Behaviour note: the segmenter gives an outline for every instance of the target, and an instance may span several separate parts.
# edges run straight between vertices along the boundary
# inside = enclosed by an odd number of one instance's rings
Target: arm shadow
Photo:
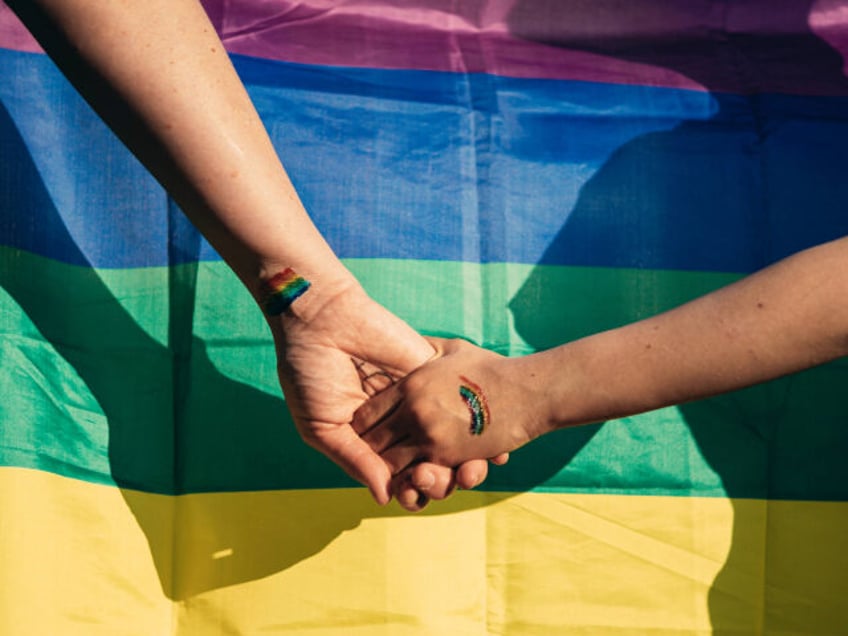
[[[0,171],[10,182],[0,183],[0,207],[4,212],[0,233],[0,246],[0,287],[32,325],[34,348],[52,347],[49,366],[31,372],[47,377],[71,373],[59,385],[78,387],[76,395],[56,394],[49,399],[75,401],[77,416],[16,423],[37,431],[38,445],[25,450],[35,458],[33,467],[82,462],[67,445],[87,448],[88,458],[102,459],[103,470],[81,463],[68,469],[69,475],[116,486],[144,534],[165,596],[180,601],[209,590],[270,576],[320,552],[346,530],[356,527],[366,517],[408,514],[397,508],[379,509],[360,487],[355,494],[337,498],[328,513],[318,489],[351,489],[358,486],[324,456],[306,446],[297,433],[276,382],[272,337],[253,345],[264,350],[270,375],[267,391],[223,375],[209,355],[209,344],[193,334],[194,302],[199,265],[195,257],[200,238],[172,205],[169,214],[171,240],[191,253],[179,255],[176,265],[139,275],[148,292],[115,288],[103,281],[109,272],[93,268],[58,210],[11,115],[0,102],[0,154],[14,161],[14,171]],[[167,315],[167,333],[154,338],[115,295],[128,296],[148,293]]]
[[[774,17],[782,31],[730,33],[722,19],[764,16],[775,6],[762,1],[726,5],[716,24],[710,22],[712,2],[688,3],[678,11],[704,14],[701,32],[674,33],[675,9],[653,0],[632,3],[547,0],[517,0],[509,20],[512,34],[535,42],[671,69],[706,87],[716,111],[706,119],[679,121],[671,130],[642,134],[616,149],[583,186],[574,209],[563,209],[564,224],[510,304],[519,334],[537,350],[643,318],[710,291],[709,276],[697,277],[697,271],[744,275],[799,250],[848,234],[848,184],[843,153],[848,141],[845,96],[848,92],[841,56],[809,28],[812,1],[783,2]],[[678,426],[685,427],[735,510],[730,552],[709,593],[709,612],[716,633],[738,633],[784,611],[817,622],[816,615],[839,615],[838,582],[844,592],[844,559],[831,556],[845,552],[844,530],[828,534],[832,545],[824,548],[805,536],[786,538],[779,524],[790,517],[789,502],[848,501],[848,467],[839,457],[848,447],[844,393],[848,365],[842,360],[770,383],[680,407]],[[571,281],[590,274],[611,282],[595,296]],[[539,320],[534,309],[548,298],[564,299],[561,310]],[[816,100],[779,92],[791,82],[804,83]],[[661,463],[665,448],[631,449],[632,462],[646,455]],[[651,269],[695,272],[692,276],[653,276]],[[786,576],[786,563],[805,563],[794,576]],[[741,574],[759,583],[753,588],[739,588]],[[603,269],[613,267],[630,273],[617,278]],[[572,267],[572,278],[556,273],[561,267]],[[740,93],[725,92],[728,84],[740,86]],[[771,599],[767,590],[782,590]],[[819,130],[813,122],[829,122]],[[599,246],[607,259],[598,259]],[[566,459],[580,451],[571,448]]]

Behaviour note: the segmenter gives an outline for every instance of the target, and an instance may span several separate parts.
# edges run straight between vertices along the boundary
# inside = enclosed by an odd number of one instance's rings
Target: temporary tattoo
[[[483,433],[485,429],[489,424],[491,419],[486,398],[481,388],[476,384],[464,376],[460,376],[460,380],[464,383],[459,387],[459,393],[471,412],[471,424],[470,431],[472,435],[479,435]]]
[[[277,274],[263,284],[263,297],[261,303],[267,315],[278,315],[284,312],[294,301],[308,290],[311,283],[300,276],[291,268],[287,268],[282,272]]]

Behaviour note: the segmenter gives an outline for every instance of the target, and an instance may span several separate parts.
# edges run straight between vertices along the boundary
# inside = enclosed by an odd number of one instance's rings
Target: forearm
[[[554,428],[624,416],[734,390],[836,359],[848,354],[848,239],[841,239],[798,254],[739,282],[660,315],[528,357],[523,371],[545,379],[543,388],[546,420]]]
[[[352,279],[312,224],[279,161],[264,128],[219,39],[201,6],[194,0],[150,0],[145,2],[73,0],[13,0],[10,4],[81,93],[164,186],[255,295],[260,280],[289,265],[313,283],[313,297],[352,283]]]
[[[368,485],[378,502],[388,501],[391,475],[379,457],[355,434],[349,423],[372,383],[405,375],[433,355],[431,346],[404,322],[370,299],[329,247],[308,217],[218,36],[198,0],[7,0],[67,77],[103,119],[160,182],[261,303],[267,294],[265,282],[290,267],[312,284],[308,292],[290,306],[286,292],[276,296],[278,307],[266,313],[277,347],[279,373],[288,406],[304,439],[342,466],[351,476]],[[451,470],[431,467],[444,485],[451,481]],[[485,477],[486,462],[471,462],[466,467]],[[401,488],[409,501],[410,487]]]

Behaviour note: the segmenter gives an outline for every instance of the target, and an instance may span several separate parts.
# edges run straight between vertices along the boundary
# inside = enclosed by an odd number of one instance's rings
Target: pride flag
[[[372,504],[366,492],[296,436],[277,384],[271,338],[251,298],[155,182],[93,114],[6,8],[0,5],[0,615],[0,635],[253,635],[848,634],[848,365],[841,361],[727,396],[557,433],[523,448],[478,491],[462,492],[416,516]],[[307,0],[208,0],[206,5],[308,209],[333,247],[373,296],[425,334],[464,337],[503,354],[522,355],[662,311],[735,280],[797,250],[848,234],[848,4],[842,0],[688,0],[684,2],[593,0]]]

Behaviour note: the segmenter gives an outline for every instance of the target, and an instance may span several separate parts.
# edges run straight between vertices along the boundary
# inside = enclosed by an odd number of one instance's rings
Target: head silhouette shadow
[[[846,113],[848,89],[841,56],[809,27],[812,0],[773,4],[766,1],[669,3],[653,0],[624,3],[613,0],[517,0],[508,18],[508,30],[515,36],[535,42],[674,71],[707,90],[713,111],[709,117],[678,121],[671,129],[639,135],[615,149],[582,187],[575,206],[562,209],[563,224],[535,268],[509,304],[519,334],[536,349],[543,349],[652,315],[712,289],[709,284],[691,288],[691,276],[662,289],[651,275],[615,278],[604,268],[650,269],[749,273],[802,249],[848,234],[848,186],[840,153],[848,141]],[[830,448],[848,448],[848,435],[832,422],[845,421],[839,386],[844,386],[846,365],[837,363],[728,395],[679,406],[680,417],[729,498],[747,499],[845,500],[848,495],[848,470],[833,461],[820,461]],[[752,515],[750,507],[736,506],[731,551],[709,594],[710,618],[719,632],[757,623],[759,590],[734,589],[736,573],[751,565],[750,554],[764,549],[761,511]],[[584,268],[582,276],[614,280],[603,298],[549,266]],[[834,567],[800,545],[797,553],[822,572]],[[564,462],[570,461],[588,439],[579,433],[578,445],[565,436]],[[561,313],[547,311],[541,320],[536,309],[550,298],[564,299]],[[823,134],[808,123],[819,118],[833,121]],[[750,573],[766,586],[764,568]],[[762,533],[752,540],[751,527],[760,527]]]

